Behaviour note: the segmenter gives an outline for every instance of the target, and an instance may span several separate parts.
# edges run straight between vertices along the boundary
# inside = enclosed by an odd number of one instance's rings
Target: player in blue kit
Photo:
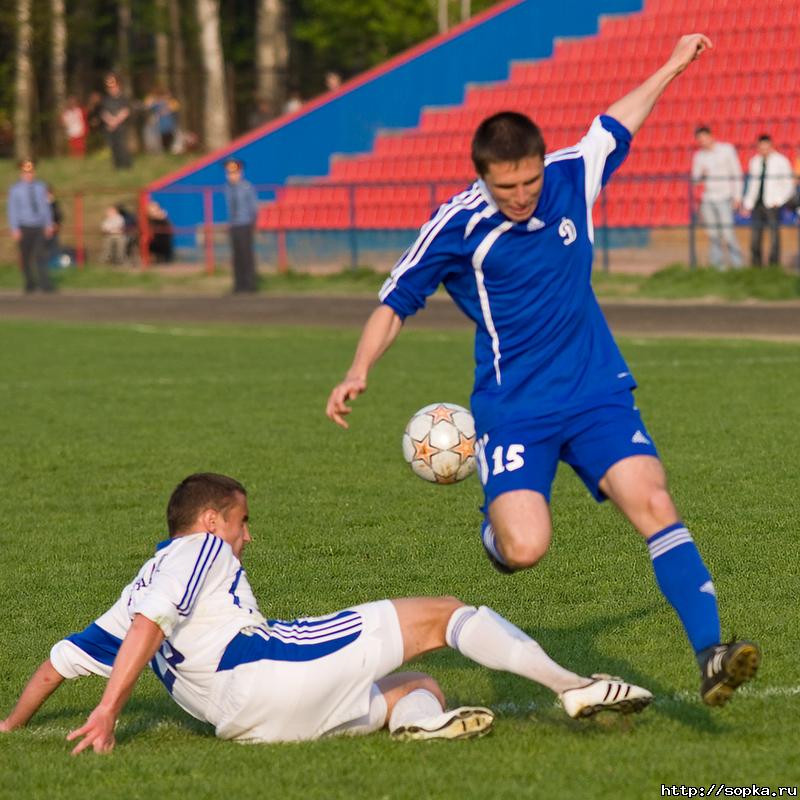
[[[678,614],[701,667],[701,698],[709,705],[723,705],[738,686],[753,677],[761,660],[758,645],[747,641],[721,643],[719,615],[712,579],[672,500],[657,450],[633,400],[634,379],[615,343],[590,285],[593,254],[592,206],[602,188],[627,155],[631,141],[668,85],[712,44],[704,34],[682,36],[665,65],[595,120],[579,144],[546,155],[541,130],[526,116],[506,111],[482,121],[473,138],[472,156],[480,180],[439,208],[395,267],[380,292],[381,303],[366,323],[347,377],[331,391],[326,411],[330,419],[346,428],[347,403],[366,390],[369,370],[396,338],[405,318],[422,308],[427,297],[442,283],[460,309],[476,323],[474,387],[471,402],[478,438],[477,453],[485,500],[481,540],[491,562],[505,574],[535,565],[545,554],[551,540],[550,490],[559,460],[569,463],[598,501],[610,498],[646,540],[659,588]]]

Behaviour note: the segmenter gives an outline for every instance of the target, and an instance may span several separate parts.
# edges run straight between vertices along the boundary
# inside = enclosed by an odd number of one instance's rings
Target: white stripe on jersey
[[[488,204],[482,211],[474,213],[470,218],[464,232],[464,239],[467,239],[470,234],[481,220],[486,219],[490,217],[498,211],[497,207],[492,204]]]
[[[500,361],[501,357],[499,337],[492,318],[489,300],[485,287],[482,264],[491,247],[500,236],[514,225],[512,221],[506,220],[491,231],[482,241],[473,254],[472,263],[475,274],[478,294],[486,328],[490,335],[494,354],[494,366],[497,384],[501,386]]]
[[[477,188],[473,186],[468,190],[456,196],[440,207],[434,217],[422,226],[418,238],[395,266],[380,291],[379,298],[381,302],[395,289],[399,280],[404,273],[416,265],[421,259],[438,234],[450,220],[460,211],[473,209],[485,201]]]
[[[603,127],[599,117],[595,117],[587,133],[582,139],[578,146],[584,161],[585,183],[585,193],[587,212],[587,230],[590,242],[594,243],[594,231],[592,213],[592,208],[602,187],[602,176],[608,156],[613,152],[617,145],[617,141],[611,132]]]

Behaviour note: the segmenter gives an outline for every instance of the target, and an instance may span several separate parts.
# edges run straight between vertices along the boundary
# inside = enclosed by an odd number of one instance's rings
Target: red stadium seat
[[[642,131],[634,139],[631,155],[594,210],[595,224],[625,227],[685,225],[689,222],[689,173],[697,123],[709,124],[718,139],[734,142],[744,165],[754,151],[757,135],[768,131],[783,148],[800,144],[800,92],[796,77],[800,71],[800,3],[796,0],[648,0],[642,13],[602,18],[598,35],[556,42],[552,59],[511,63],[508,82],[469,86],[461,106],[425,109],[415,130],[378,134],[371,154],[335,158],[328,176],[311,184],[289,185],[279,191],[275,202],[261,209],[258,226],[271,230],[308,228],[341,229],[352,226],[375,229],[414,228],[426,220],[435,207],[468,187],[475,178],[469,155],[472,131],[485,116],[510,108],[529,114],[543,127],[549,151],[578,143],[593,118],[638,83],[639,77],[658,67],[671,51],[677,36],[691,30],[707,30],[716,46],[703,57],[702,68],[692,69],[662,98]]]

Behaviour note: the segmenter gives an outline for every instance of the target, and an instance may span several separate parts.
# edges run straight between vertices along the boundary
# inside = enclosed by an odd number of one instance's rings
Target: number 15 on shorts
[[[496,476],[506,472],[513,472],[523,467],[525,463],[523,455],[526,448],[521,444],[510,444],[506,446],[500,445],[493,448],[490,455],[492,476]],[[481,482],[485,485],[488,479],[490,466],[487,457],[486,445],[488,441],[488,434],[480,439],[477,455],[480,472]]]

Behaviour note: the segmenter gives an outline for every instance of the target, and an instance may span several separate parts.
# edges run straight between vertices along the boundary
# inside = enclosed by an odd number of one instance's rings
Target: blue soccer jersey
[[[486,432],[501,424],[552,415],[563,410],[589,406],[617,392],[635,387],[635,382],[611,334],[591,286],[593,251],[592,207],[601,189],[629,152],[631,136],[627,129],[610,116],[599,116],[579,144],[546,155],[543,190],[533,216],[525,222],[513,222],[500,212],[482,180],[444,204],[422,228],[416,242],[404,253],[380,291],[380,299],[404,319],[424,306],[426,298],[442,283],[459,308],[476,324],[475,355],[476,364],[472,406],[478,432]]]

